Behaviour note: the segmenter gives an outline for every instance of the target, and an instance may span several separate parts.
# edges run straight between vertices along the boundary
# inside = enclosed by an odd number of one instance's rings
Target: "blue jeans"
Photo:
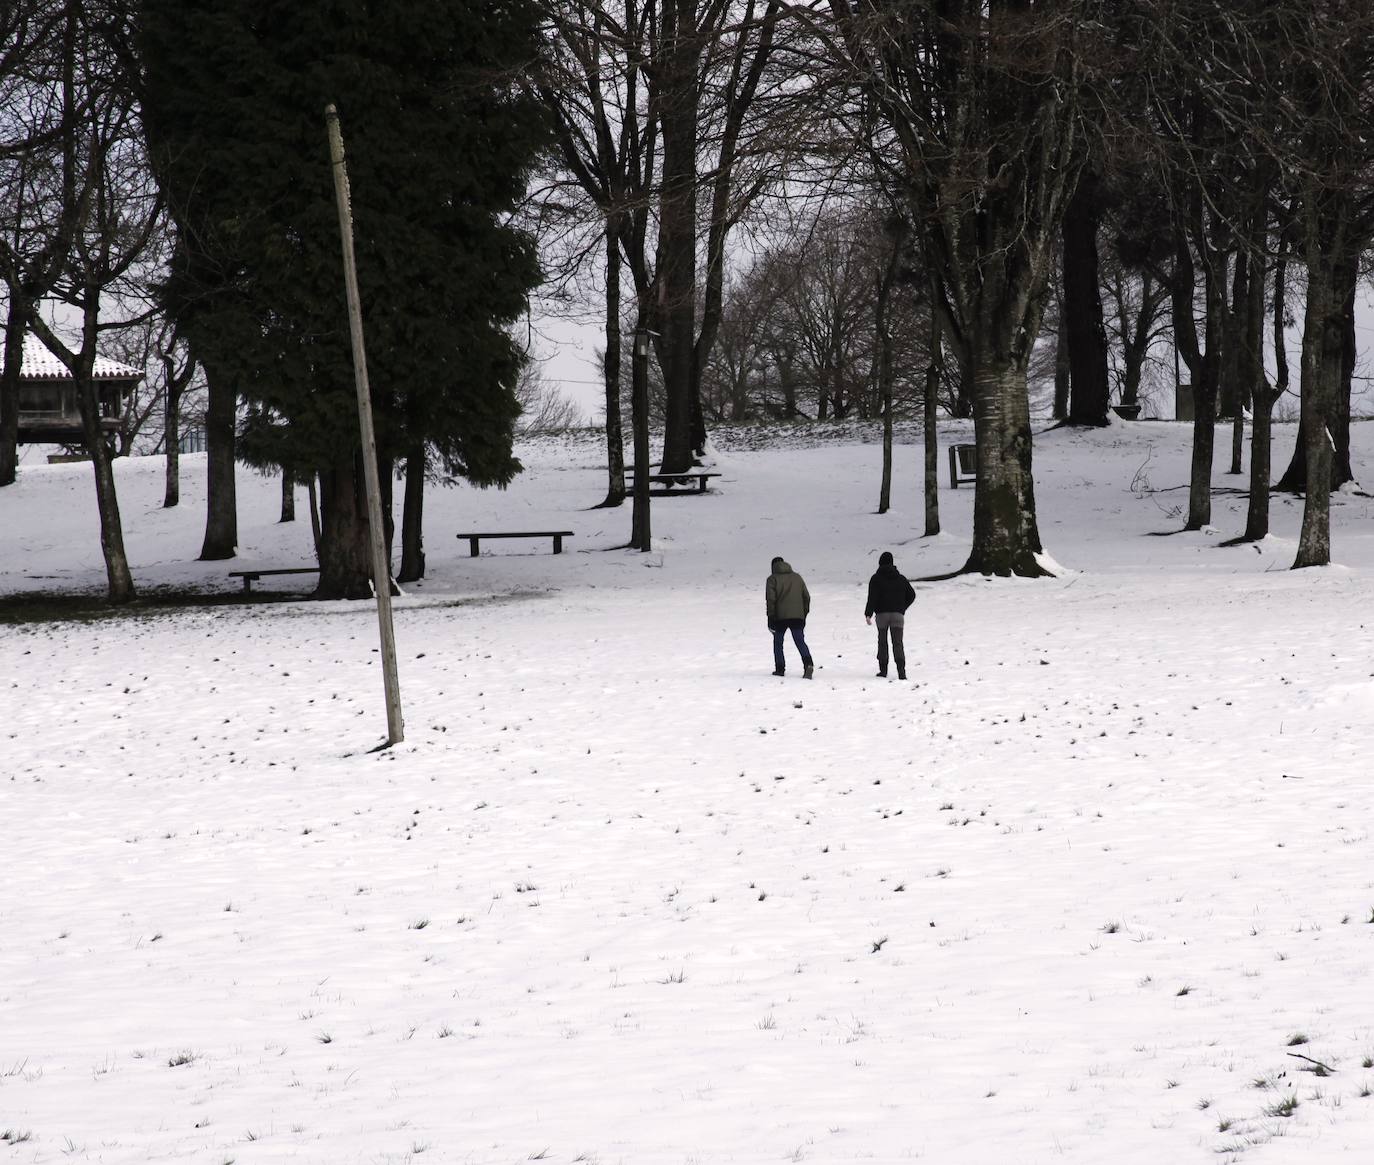
[[[804,636],[805,619],[789,619],[775,622],[773,629],[773,642],[775,670],[780,672],[785,670],[784,641],[786,633],[790,630],[795,645],[799,653],[804,666],[811,666],[812,658]]]

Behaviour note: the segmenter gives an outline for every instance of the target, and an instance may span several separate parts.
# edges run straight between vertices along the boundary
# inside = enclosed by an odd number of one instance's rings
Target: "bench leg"
[[[479,539],[475,537],[469,537],[470,549],[470,557],[475,557],[479,556]]]
[[[243,588],[243,593],[247,594],[251,593],[251,587],[252,579],[245,575],[242,580]]]
[[[562,535],[553,535],[553,554],[562,554]]]

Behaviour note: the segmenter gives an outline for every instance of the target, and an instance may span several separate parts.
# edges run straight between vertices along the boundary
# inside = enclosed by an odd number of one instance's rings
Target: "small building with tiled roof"
[[[35,337],[25,336],[19,384],[19,443],[84,444],[75,380],[68,368]],[[143,371],[117,361],[97,356],[92,372],[99,389],[103,430],[116,433],[122,425],[124,400],[143,377]]]

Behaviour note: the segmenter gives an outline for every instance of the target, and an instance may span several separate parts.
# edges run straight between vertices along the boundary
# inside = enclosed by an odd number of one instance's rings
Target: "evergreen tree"
[[[513,389],[524,358],[504,327],[521,313],[539,272],[531,240],[506,224],[542,136],[539,114],[511,83],[538,53],[535,14],[528,0],[433,4],[420,0],[143,0],[140,32],[145,114],[155,164],[180,230],[178,258],[165,289],[168,305],[211,376],[226,379],[246,405],[240,433],[244,460],[321,480],[321,596],[367,596],[369,572],[355,399],[337,221],[323,114],[330,101],[338,105],[347,148],[359,274],[380,455],[384,465],[426,446],[445,470],[483,485],[508,483],[519,468],[511,449],[518,406]]]

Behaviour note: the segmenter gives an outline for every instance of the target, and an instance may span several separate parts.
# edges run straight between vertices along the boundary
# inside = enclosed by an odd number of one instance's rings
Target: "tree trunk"
[[[319,500],[319,492],[317,487],[318,475],[312,471],[307,481],[307,491],[308,505],[310,514],[313,545],[317,562],[319,561],[322,536]]]
[[[883,514],[889,510],[891,502],[893,447],[893,414],[894,346],[890,323],[891,298],[898,274],[904,235],[891,231],[891,244],[887,262],[879,278],[874,306],[878,402],[881,413],[883,429],[882,448],[882,469],[878,513]]]
[[[319,554],[320,578],[315,597],[325,599],[363,599],[373,597],[368,515],[361,468],[358,454],[341,457],[320,475],[322,520]]]
[[[407,456],[402,522],[401,557],[397,581],[401,583],[415,582],[425,576],[426,563],[423,545],[423,506],[427,457],[423,443],[411,448]]]
[[[1061,303],[1058,330],[1055,339],[1055,368],[1053,409],[1052,413],[1053,419],[1059,422],[1064,422],[1068,419],[1071,385],[1071,373],[1069,357],[1069,347],[1066,339],[1063,318],[1063,309]]]
[[[179,475],[181,404],[182,390],[174,385],[168,368],[164,409],[164,444],[166,453],[163,508],[172,508],[179,505]]]
[[[1340,289],[1345,306],[1342,327],[1340,381],[1334,393],[1328,424],[1328,434],[1333,442],[1331,490],[1337,489],[1354,478],[1350,455],[1350,401],[1356,357],[1354,326],[1354,306],[1358,272],[1352,277],[1348,270],[1343,277],[1352,279],[1348,287]],[[1273,486],[1274,491],[1301,494],[1306,491],[1308,479],[1307,413],[1304,409],[1301,414],[1293,452],[1283,475]],[[1306,349],[1306,339],[1304,335],[1304,353]]]
[[[923,399],[923,473],[925,536],[930,537],[940,533],[940,522],[938,492],[938,400],[942,357],[941,338],[935,313],[932,309],[929,362],[926,369]]]
[[[1099,214],[1098,184],[1094,175],[1085,171],[1067,207],[1063,227],[1063,308],[1060,325],[1061,338],[1067,340],[1071,390],[1067,423],[1078,426],[1106,426],[1110,402],[1108,355],[1100,289],[1097,238]]]
[[[1309,245],[1307,305],[1305,310],[1302,361],[1302,425],[1304,432],[1307,475],[1303,517],[1294,569],[1330,564],[1330,493],[1332,488],[1334,448],[1329,427],[1339,408],[1340,383],[1343,371],[1349,272],[1356,262],[1336,252],[1334,247],[1319,250],[1316,241]]]
[[[207,463],[207,522],[200,560],[221,560],[234,557],[237,546],[237,523],[235,469],[237,395],[231,381],[207,368],[208,387],[206,419]]]
[[[1193,390],[1194,416],[1188,518],[1184,528],[1189,531],[1198,531],[1211,524],[1211,479],[1214,457],[1217,398],[1221,349],[1219,338],[1222,314],[1226,309],[1224,286],[1215,273],[1216,263],[1211,263],[1204,272],[1206,315],[1204,326],[1206,349],[1200,361],[1201,376],[1194,378]]]
[[[1348,280],[1342,307],[1341,365],[1340,378],[1334,413],[1330,427],[1334,448],[1332,485],[1333,491],[1354,480],[1350,446],[1351,404],[1353,381],[1357,360],[1357,350],[1355,326],[1355,311],[1359,273],[1357,264],[1349,264],[1344,274]]]
[[[1032,440],[1025,368],[1013,358],[999,354],[982,335],[974,338],[973,366],[965,380],[973,382],[975,432],[978,465],[974,505],[973,544],[963,571],[1002,576],[1041,577],[1050,573],[1036,559],[1043,549],[1038,532],[1032,478]],[[1003,352],[1011,347],[1009,336],[1003,346]]]
[[[23,338],[28,316],[20,296],[12,286],[9,290],[10,300],[4,335],[3,362],[0,366],[0,487],[13,484],[17,479],[19,411],[19,381],[22,370]]]
[[[88,338],[89,347],[78,360],[78,369],[74,372],[83,432],[94,470],[102,552],[106,568],[109,600],[112,604],[126,604],[137,597],[122,535],[122,523],[113,469],[112,451],[101,428],[101,410],[98,386],[91,377],[95,357],[93,325]]]
[[[295,496],[294,491],[295,481],[293,473],[289,469],[281,468],[281,506],[279,522],[295,522]]]
[[[605,328],[606,344],[604,368],[605,429],[608,459],[608,490],[601,507],[619,507],[626,497],[623,429],[620,393],[622,356],[621,314],[621,274],[622,262],[617,228],[608,220],[606,231],[606,283]]]
[[[1243,472],[1244,415],[1246,405],[1252,403],[1248,376],[1250,365],[1247,354],[1248,346],[1258,335],[1252,337],[1247,326],[1247,305],[1249,296],[1250,260],[1243,250],[1237,252],[1231,299],[1231,310],[1227,313],[1223,360],[1223,404],[1220,415],[1232,417],[1231,463],[1228,472],[1236,476]]]
[[[634,480],[630,548],[646,552],[652,548],[651,518],[649,488],[650,466],[648,376],[649,345],[645,321],[642,316],[637,322],[632,361],[632,389],[631,396],[634,462]]]
[[[1252,404],[1252,432],[1250,478],[1246,528],[1240,540],[1246,542],[1262,540],[1269,534],[1270,479],[1272,469],[1272,412],[1275,404],[1287,387],[1288,373],[1284,333],[1286,264],[1281,253],[1275,266],[1274,333],[1277,372],[1275,382],[1271,387],[1265,376],[1261,357],[1265,306],[1264,258],[1252,249],[1245,315],[1245,360]],[[1266,231],[1258,231],[1251,244],[1264,245]],[[1266,216],[1261,210],[1259,216],[1262,224]]]
[[[786,359],[777,363],[780,387],[783,399],[783,418],[790,421],[797,417],[799,411],[797,402],[796,381],[793,363],[791,359]]]
[[[698,123],[699,101],[697,74],[702,50],[697,30],[696,0],[664,0],[661,36],[663,54],[657,65],[660,73],[662,100],[660,123],[663,154],[658,251],[658,346],[665,393],[664,438],[662,472],[686,472],[693,463],[693,402],[691,397],[695,342]]]
[[[395,533],[394,506],[395,461],[393,457],[377,452],[377,465],[379,500],[383,523],[383,541],[386,557],[388,578],[394,580],[394,570],[391,564],[394,560],[394,537]],[[396,593],[393,585],[392,594]]]
[[[891,498],[893,447],[893,416],[892,397],[890,386],[882,401],[882,463],[878,514],[886,514],[890,508]]]
[[[1159,308],[1160,293],[1148,271],[1141,274],[1141,307],[1128,333],[1123,312],[1123,328],[1124,340],[1121,354],[1122,376],[1121,405],[1126,406],[1139,406],[1139,394],[1145,362],[1150,348],[1152,327]]]

